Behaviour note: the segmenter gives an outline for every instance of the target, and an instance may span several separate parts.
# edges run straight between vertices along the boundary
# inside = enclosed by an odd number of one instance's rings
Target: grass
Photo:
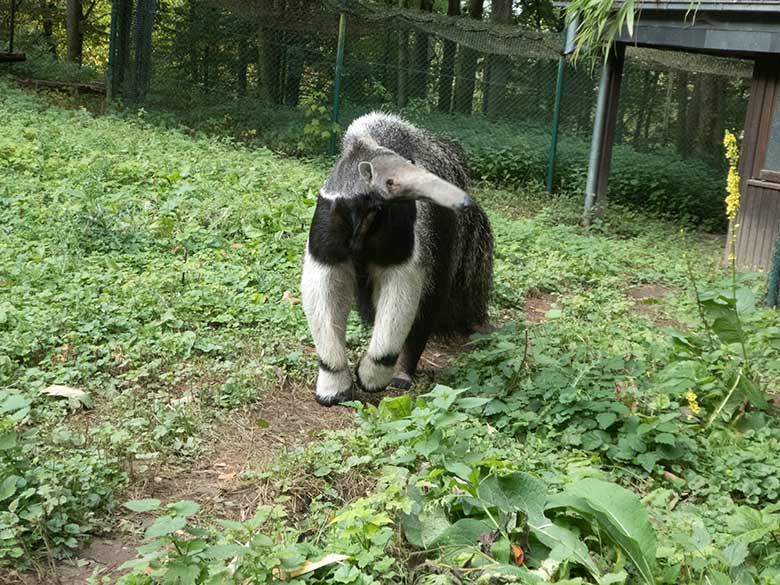
[[[729,398],[733,372],[744,367],[733,343],[705,341],[714,327],[702,328],[699,307],[689,290],[692,276],[702,292],[728,289],[719,240],[619,205],[587,231],[578,226],[579,196],[548,197],[533,182],[511,191],[482,185],[476,194],[487,209],[496,235],[495,291],[490,315],[500,331],[474,339],[446,372],[419,379],[413,394],[358,407],[357,423],[304,444],[301,438],[353,419],[341,409],[322,410],[309,395],[316,364],[298,293],[301,255],[317,190],[328,171],[322,163],[288,159],[226,139],[162,128],[140,114],[95,116],[0,83],[0,115],[10,127],[0,138],[0,248],[0,421],[0,563],[9,571],[45,567],[46,561],[77,554],[82,544],[108,531],[123,532],[130,541],[148,540],[143,557],[125,583],[265,582],[291,573],[328,553],[347,554],[350,560],[310,572],[307,582],[454,582],[484,579],[492,572],[535,584],[548,573],[553,582],[645,583],[644,564],[660,583],[775,583],[780,576],[780,469],[775,457],[780,432],[772,405],[749,403],[750,388]],[[750,295],[761,295],[762,279],[740,274],[740,321],[751,360],[750,381],[769,397],[780,381],[780,321],[774,312],[747,307]],[[156,477],[175,477],[234,456],[242,459],[220,493],[242,501],[239,511],[214,496],[176,504],[191,493],[156,488]],[[353,319],[348,330],[349,349],[356,358],[369,334]],[[83,391],[69,400],[40,393],[52,383]],[[532,526],[544,514],[558,530],[555,538]],[[621,535],[601,507],[620,517],[629,534]],[[717,310],[731,317],[727,294]]]

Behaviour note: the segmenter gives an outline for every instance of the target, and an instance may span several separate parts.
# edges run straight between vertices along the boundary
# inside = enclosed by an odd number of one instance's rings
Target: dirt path
[[[280,388],[267,392],[260,402],[225,414],[205,439],[212,446],[191,465],[184,467],[169,466],[149,472],[137,481],[123,497],[127,499],[157,498],[166,503],[186,499],[196,501],[207,514],[223,518],[244,520],[252,516],[266,494],[253,482],[241,482],[242,473],[251,469],[255,470],[265,462],[297,448],[316,438],[324,431],[345,428],[351,425],[354,418],[353,410],[342,407],[325,408],[316,403],[309,388],[301,385],[283,383]],[[136,557],[136,548],[141,545],[140,535],[145,526],[133,517],[120,517],[112,534],[96,537],[80,552],[79,557],[56,563],[54,567],[42,569],[40,574],[0,573],[0,585],[85,585],[93,573],[112,574],[121,564]],[[467,338],[446,343],[430,343],[420,362],[420,375],[428,381],[435,381],[456,355],[466,350]],[[366,402],[377,403],[391,392],[375,394],[361,394],[355,397]],[[151,522],[151,516],[141,521]]]

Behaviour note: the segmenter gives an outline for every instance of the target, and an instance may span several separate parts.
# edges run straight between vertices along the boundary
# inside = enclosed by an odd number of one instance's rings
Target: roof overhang
[[[751,57],[766,55],[780,55],[780,0],[768,0],[761,2],[749,2],[733,0],[714,1],[704,0],[638,0],[638,12],[632,36],[625,28],[617,38],[617,42],[639,46],[711,53],[712,54]],[[556,2],[557,6],[565,8],[570,2]]]
[[[625,27],[615,41],[632,45],[748,56],[768,55],[773,54],[780,55],[780,12],[774,14],[709,12],[705,11],[687,14],[680,12],[644,9],[639,13],[632,36]]]
[[[710,12],[753,13],[757,12],[764,13],[780,12],[780,0],[753,1],[733,0],[668,0],[640,0],[635,3],[639,10],[655,10],[685,12],[705,11]]]

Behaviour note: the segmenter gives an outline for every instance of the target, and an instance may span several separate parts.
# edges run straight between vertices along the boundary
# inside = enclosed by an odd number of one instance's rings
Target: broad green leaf
[[[476,546],[479,542],[481,536],[492,531],[493,527],[483,521],[470,518],[464,518],[451,525],[443,531],[434,539],[430,543],[430,547],[453,547]]]
[[[190,559],[184,559],[180,560],[175,560],[167,564],[166,569],[162,583],[166,585],[191,585],[199,583],[200,567],[197,563],[187,562]]]
[[[166,508],[177,516],[185,517],[189,517],[195,514],[199,511],[200,507],[196,502],[188,500],[183,500],[168,505]]]
[[[10,449],[17,445],[17,434],[13,431],[7,431],[0,434],[0,451]]]
[[[543,515],[546,497],[546,491],[545,484],[540,480],[524,472],[517,472],[504,476],[491,475],[481,482],[478,488],[478,495],[480,500],[505,512],[518,511],[525,513],[527,517],[537,517]]]
[[[474,409],[483,406],[492,400],[492,398],[476,397],[468,397],[457,400],[456,405],[460,408],[466,410]]]
[[[223,545],[217,545],[208,547],[204,554],[208,558],[222,560],[232,558],[243,555],[247,552],[247,548],[240,545],[232,544],[227,544]]]
[[[409,416],[412,411],[412,401],[408,393],[400,396],[391,398],[386,398],[381,401],[378,408],[380,418],[383,420],[398,420]]]
[[[617,415],[612,412],[606,412],[599,414],[596,418],[600,428],[602,429],[606,429],[614,423],[617,419]]]
[[[10,413],[27,408],[32,404],[30,400],[18,394],[10,394],[5,397],[5,399],[0,402],[0,414]]]
[[[510,542],[505,536],[501,536],[491,545],[490,552],[491,556],[499,562],[503,564],[508,564],[510,561]]]
[[[638,497],[627,489],[612,483],[590,478],[586,478],[569,485],[564,492],[552,498],[548,508],[568,507],[586,517],[592,518],[605,530],[615,544],[620,547],[637,569],[646,584],[654,585],[654,579],[656,544],[656,536],[645,509]]]
[[[452,473],[465,480],[468,480],[472,472],[472,468],[467,465],[461,461],[452,461],[448,459],[444,461],[444,468],[451,473]]]
[[[743,563],[749,555],[749,551],[747,543],[743,540],[739,539],[731,542],[725,547],[722,553],[727,565],[732,568],[737,567]]]
[[[403,522],[404,532],[409,543],[416,547],[425,549],[438,540],[442,535],[451,525],[443,508],[439,506],[432,506],[425,509],[419,514],[414,513],[404,516]]]
[[[637,456],[637,462],[648,472],[652,472],[656,464],[658,459],[658,455],[654,452],[647,452],[641,454]]]
[[[182,517],[163,516],[156,519],[154,523],[145,531],[145,539],[151,539],[170,534],[182,529],[186,524],[186,519]]]
[[[7,476],[0,485],[0,501],[5,500],[12,496],[16,493],[17,481],[19,477],[15,475]]]
[[[529,518],[528,525],[531,531],[538,540],[553,551],[557,560],[575,562],[585,567],[597,581],[600,577],[601,572],[590,556],[587,546],[571,531],[555,524],[545,517],[541,516]]]
[[[723,573],[718,571],[712,570],[707,573],[707,578],[703,581],[709,585],[733,585],[734,581],[730,577]]]
[[[151,499],[146,499],[132,500],[124,503],[123,506],[135,512],[139,512],[139,513],[152,511],[158,509],[161,503],[159,499],[149,498]]]

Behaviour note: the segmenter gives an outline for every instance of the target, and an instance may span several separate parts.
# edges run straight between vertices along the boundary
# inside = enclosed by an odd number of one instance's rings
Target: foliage
[[[219,137],[166,128],[171,120],[157,113],[91,115],[83,109],[63,108],[3,85],[0,113],[11,129],[0,137],[0,244],[11,253],[0,256],[0,561],[21,568],[71,553],[91,536],[112,528],[120,515],[146,541],[121,578],[126,584],[263,582],[366,583],[393,582],[452,583],[514,580],[523,583],[774,583],[780,570],[777,542],[780,464],[775,456],[780,440],[772,391],[780,382],[780,324],[775,313],[752,305],[751,298],[761,292],[753,275],[738,275],[736,293],[720,268],[719,242],[620,205],[586,231],[578,225],[580,197],[548,197],[532,181],[510,190],[482,187],[476,195],[489,212],[497,243],[492,319],[504,326],[490,335],[477,336],[435,386],[422,377],[414,394],[387,398],[375,406],[356,404],[358,426],[324,436],[236,479],[262,503],[244,522],[218,521],[202,502],[137,500],[118,508],[129,484],[138,498],[147,475],[164,466],[187,467],[223,418],[269,393],[283,378],[307,386],[316,367],[295,286],[314,196],[326,172],[320,164],[286,159]],[[40,392],[54,382],[85,390],[89,399],[68,403]],[[721,409],[740,368],[755,385]],[[365,342],[366,331],[351,321],[346,335],[353,358]],[[698,294],[688,294],[691,277],[698,283]]]

